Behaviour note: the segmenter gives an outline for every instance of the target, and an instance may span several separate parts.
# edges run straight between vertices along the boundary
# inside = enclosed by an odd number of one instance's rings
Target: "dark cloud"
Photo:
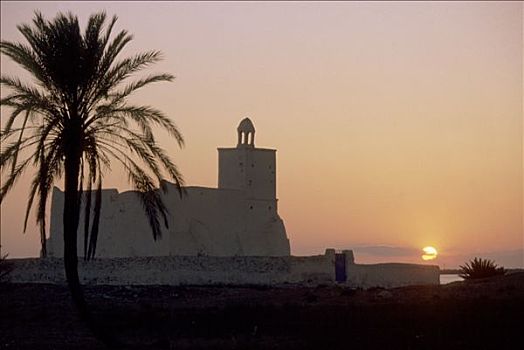
[[[420,255],[421,253],[420,249],[417,249],[409,247],[387,246],[357,246],[352,249],[357,255],[360,254],[373,256],[386,257],[403,257],[407,256]]]

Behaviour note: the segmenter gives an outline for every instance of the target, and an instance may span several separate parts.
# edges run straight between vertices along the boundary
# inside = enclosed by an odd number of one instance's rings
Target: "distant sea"
[[[458,274],[441,274],[440,277],[440,284],[446,284],[458,281],[463,281],[463,277],[462,279]]]

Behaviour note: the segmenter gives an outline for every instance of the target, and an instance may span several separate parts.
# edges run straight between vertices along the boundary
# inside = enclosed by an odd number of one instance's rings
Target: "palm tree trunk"
[[[63,216],[64,238],[64,260],[66,279],[74,302],[82,315],[87,314],[87,306],[79,279],[78,270],[77,243],[77,231],[79,219],[79,210],[78,185],[79,169],[80,163],[78,158],[74,156],[67,156],[65,162],[65,195]]]
[[[73,153],[72,155],[67,155],[64,163],[65,167],[65,193],[63,217],[64,233],[64,262],[66,278],[69,287],[73,302],[79,312],[80,316],[86,323],[96,337],[109,347],[116,347],[117,345],[113,337],[108,334],[96,323],[88,307],[79,278],[78,269],[77,242],[77,232],[79,221],[80,208],[79,185],[80,158]]]

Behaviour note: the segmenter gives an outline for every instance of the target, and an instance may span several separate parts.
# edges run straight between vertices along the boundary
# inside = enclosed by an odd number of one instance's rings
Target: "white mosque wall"
[[[181,197],[175,186],[167,183],[168,192],[162,196],[169,211],[167,230],[162,224],[162,236],[154,242],[149,223],[136,193],[132,191],[120,193],[113,189],[102,190],[102,205],[96,257],[125,257],[187,255],[232,256],[283,256],[291,254],[283,222],[276,209],[276,199],[271,200],[249,199],[242,190],[226,190],[201,187],[187,187],[185,194]],[[63,257],[63,227],[62,222],[63,192],[55,188],[52,195],[51,226],[51,234],[48,240],[48,250],[50,257]],[[85,210],[82,210],[78,232],[78,256],[84,256],[84,226]]]

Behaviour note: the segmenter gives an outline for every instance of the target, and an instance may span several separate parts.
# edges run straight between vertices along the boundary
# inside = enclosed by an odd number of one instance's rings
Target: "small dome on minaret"
[[[251,120],[247,117],[240,122],[240,123],[237,129],[240,132],[255,132],[255,129],[253,124]]]
[[[251,120],[247,117],[242,120],[237,128],[238,136],[238,142],[237,147],[254,147],[254,143],[255,129],[253,124]]]

